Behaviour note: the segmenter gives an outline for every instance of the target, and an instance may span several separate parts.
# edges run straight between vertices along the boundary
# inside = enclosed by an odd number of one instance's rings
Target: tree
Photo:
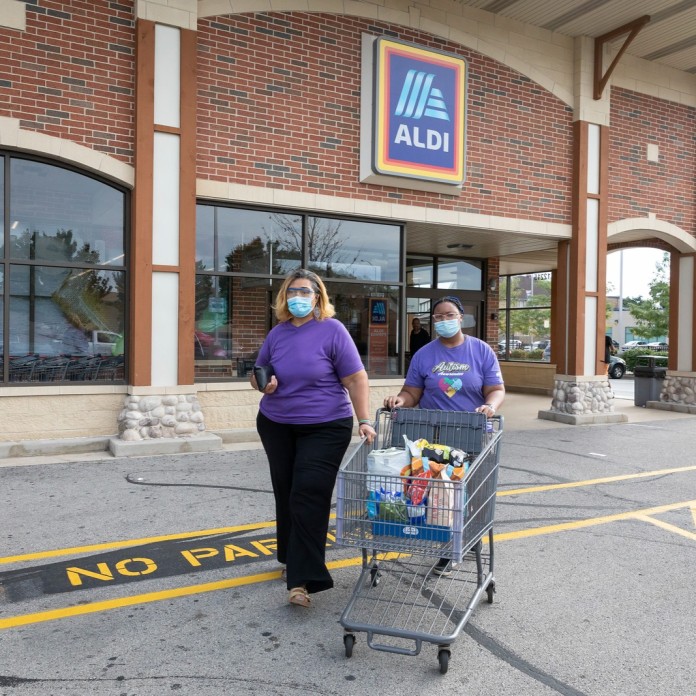
[[[665,253],[661,262],[657,262],[655,274],[649,285],[649,297],[644,299],[639,303],[626,299],[626,304],[630,309],[632,315],[636,321],[636,326],[632,332],[639,338],[648,339],[656,337],[667,336],[669,328],[669,310],[670,306],[669,285],[669,255]]]

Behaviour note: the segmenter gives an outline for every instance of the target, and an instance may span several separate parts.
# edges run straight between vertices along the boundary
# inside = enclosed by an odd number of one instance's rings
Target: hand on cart
[[[372,444],[376,436],[376,431],[372,423],[365,419],[359,422],[359,433],[361,438],[367,440],[368,444]]]

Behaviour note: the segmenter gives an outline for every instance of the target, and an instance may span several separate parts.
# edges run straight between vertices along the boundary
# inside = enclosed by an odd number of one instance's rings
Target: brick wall
[[[609,222],[626,218],[645,217],[650,213],[691,233],[696,233],[694,214],[696,155],[696,109],[619,88],[612,88],[609,173],[611,190],[609,200]],[[659,162],[647,161],[646,149],[651,142],[659,147]]]
[[[198,177],[289,190],[409,204],[570,224],[571,198],[571,109],[527,78],[493,60],[430,35],[389,24],[327,14],[281,13],[209,18],[199,21]],[[393,36],[460,55],[469,60],[469,89],[466,179],[461,195],[449,196],[359,183],[359,150],[361,33]]]
[[[22,129],[33,130],[73,141],[132,164],[134,141],[134,60],[135,44],[133,0],[73,0],[69,1],[36,0],[26,4],[26,32],[0,28],[0,115],[19,119]]]

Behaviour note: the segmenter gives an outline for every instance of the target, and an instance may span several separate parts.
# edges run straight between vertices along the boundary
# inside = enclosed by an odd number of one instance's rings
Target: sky
[[[661,261],[664,253],[663,251],[654,249],[641,248],[639,249],[626,249],[621,252],[611,252],[607,258],[607,294],[617,296],[622,290],[623,297],[633,297],[640,296],[647,297],[649,293],[649,284],[656,275],[656,264]],[[623,253],[623,284],[621,284],[621,257]]]

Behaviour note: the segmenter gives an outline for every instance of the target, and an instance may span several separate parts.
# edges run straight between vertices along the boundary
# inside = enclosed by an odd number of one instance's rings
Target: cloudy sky
[[[662,261],[663,251],[652,249],[627,249],[620,252],[613,252],[607,256],[607,295],[618,295],[622,292],[623,297],[648,296],[649,292],[649,284],[656,275],[656,264]],[[621,264],[621,257],[623,253],[623,264]],[[621,265],[623,265],[623,274],[621,272]],[[623,275],[623,283],[620,282]]]

